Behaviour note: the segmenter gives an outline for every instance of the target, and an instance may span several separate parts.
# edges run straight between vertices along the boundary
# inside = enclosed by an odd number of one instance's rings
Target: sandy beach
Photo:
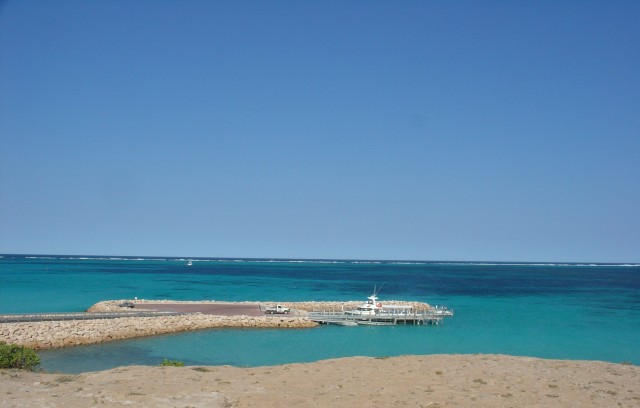
[[[640,407],[640,368],[632,365],[587,361],[543,360],[535,358],[494,355],[433,355],[386,358],[357,357],[322,361],[314,363],[252,368],[241,368],[226,366],[204,367],[149,367],[133,366],[77,375],[49,374],[5,370],[0,372],[0,407],[92,407],[98,405],[152,407],[390,407]]]

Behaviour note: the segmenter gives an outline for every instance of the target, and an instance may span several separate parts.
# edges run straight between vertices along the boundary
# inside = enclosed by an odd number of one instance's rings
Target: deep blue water
[[[19,256],[5,255],[0,260],[0,313],[83,311],[100,300],[125,298],[241,301],[364,300],[376,285],[384,284],[380,299],[413,300],[448,306],[457,314],[440,326],[350,327],[327,326],[302,330],[210,330],[42,352],[43,368],[53,371],[76,372],[101,369],[130,364],[157,364],[164,358],[177,359],[189,364],[251,366],[313,361],[321,359],[356,355],[379,356],[444,353],[496,353],[553,358],[640,362],[640,264],[554,264],[358,261],[324,261],[197,259],[188,267],[186,259],[166,258],[126,258]]]

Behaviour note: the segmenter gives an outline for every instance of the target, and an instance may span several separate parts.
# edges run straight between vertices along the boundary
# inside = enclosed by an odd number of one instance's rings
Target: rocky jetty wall
[[[271,306],[280,304],[293,310],[302,312],[317,311],[337,311],[354,309],[361,305],[364,301],[346,301],[342,302],[334,301],[278,302],[274,301],[257,302],[255,301],[235,302],[213,301],[178,301],[170,300],[122,299],[120,300],[110,300],[97,303],[88,309],[88,312],[122,312],[123,308],[120,305],[128,303],[149,305],[158,304],[227,304],[242,305]],[[382,304],[405,305],[409,305],[419,311],[428,310],[432,308],[428,303],[389,300],[385,300]]]
[[[313,327],[317,324],[303,317],[295,316],[259,316],[255,317],[247,316],[221,316],[198,314],[186,314],[186,315],[152,317],[128,317],[109,319],[6,323],[0,324],[0,340],[10,344],[23,345],[37,350],[59,348],[81,345],[107,342],[126,339],[187,331],[191,331],[212,328],[304,328]]]
[[[292,309],[292,315],[247,316],[230,316],[196,313],[192,313],[169,316],[139,317],[123,317],[108,319],[48,321],[9,323],[0,323],[0,341],[27,346],[36,349],[51,349],[157,335],[214,328],[303,328],[314,327],[318,325],[305,317],[308,311],[339,311],[357,308],[363,301],[335,302],[233,302],[211,301],[189,301],[125,299],[99,302],[88,309],[88,312],[119,312],[136,311],[135,306],[159,304],[215,304],[269,306],[281,304]],[[411,305],[417,310],[427,310],[431,307],[425,303],[398,301],[386,301],[385,304]],[[127,303],[133,304],[134,308],[120,306]]]

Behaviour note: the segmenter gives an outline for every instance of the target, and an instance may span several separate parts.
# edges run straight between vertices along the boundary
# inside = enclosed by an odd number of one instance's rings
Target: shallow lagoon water
[[[4,256],[0,261],[3,285],[0,289],[0,312],[7,313],[84,310],[99,300],[127,298],[190,300],[212,299],[230,301],[253,300],[266,301],[289,300],[364,300],[376,285],[384,284],[380,294],[381,300],[415,300],[452,307],[457,315],[438,326],[323,327],[291,330],[263,329],[208,330],[40,352],[45,370],[74,373],[134,364],[157,365],[165,358],[180,360],[192,365],[219,365],[256,366],[303,362],[350,356],[390,356],[412,354],[493,353],[565,359],[582,359],[640,363],[640,356],[636,346],[640,341],[640,265],[504,264],[360,261],[197,260],[189,267],[184,259],[91,259],[30,258]]]

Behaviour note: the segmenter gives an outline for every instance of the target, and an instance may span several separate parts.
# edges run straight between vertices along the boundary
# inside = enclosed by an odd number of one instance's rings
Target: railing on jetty
[[[426,311],[413,311],[405,313],[380,313],[373,315],[366,315],[352,314],[342,311],[338,312],[332,311],[317,311],[309,312],[308,317],[311,320],[321,324],[333,324],[346,326],[367,325],[422,325],[426,324],[433,325],[437,325],[443,320],[445,316],[452,316],[454,312],[448,311],[445,313],[441,310],[428,310]]]
[[[77,313],[44,313],[22,314],[12,314],[0,315],[0,323],[34,322],[47,321],[85,320],[108,319],[113,319],[127,317],[147,317],[170,316],[181,315],[185,313],[167,312],[162,312],[147,311],[143,312],[101,312],[91,313],[87,312]]]

